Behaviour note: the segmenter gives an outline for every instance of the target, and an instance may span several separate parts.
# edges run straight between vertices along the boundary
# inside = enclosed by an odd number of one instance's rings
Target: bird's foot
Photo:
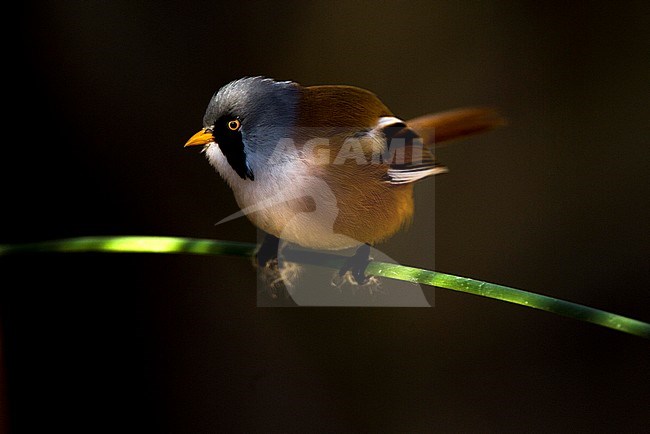
[[[366,285],[370,280],[365,274],[366,269],[371,260],[370,255],[370,245],[364,244],[358,248],[354,255],[348,257],[339,271],[338,275],[341,277],[349,273],[352,282],[356,283],[358,285]]]
[[[285,261],[280,252],[280,240],[276,237],[267,233],[254,256],[253,265],[257,268],[259,277],[263,287],[263,292],[266,292],[272,298],[278,298],[282,295],[286,296],[290,294],[299,275],[301,268],[299,264]]]
[[[278,256],[280,239],[270,234],[266,234],[262,242],[259,247],[254,256],[254,266],[261,268],[265,268],[268,263],[275,261],[276,267],[277,267]]]
[[[290,296],[295,288],[295,284],[302,269],[299,264],[291,262],[280,261],[276,258],[268,261],[264,267],[258,267],[258,275],[261,285],[260,290],[274,299],[280,298],[280,296]]]

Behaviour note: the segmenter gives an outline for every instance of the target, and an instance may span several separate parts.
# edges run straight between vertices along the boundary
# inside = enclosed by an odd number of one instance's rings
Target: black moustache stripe
[[[233,140],[227,140],[223,142],[219,142],[219,147],[226,158],[229,164],[242,179],[247,179],[254,180],[254,175],[248,163],[242,140],[235,141]]]

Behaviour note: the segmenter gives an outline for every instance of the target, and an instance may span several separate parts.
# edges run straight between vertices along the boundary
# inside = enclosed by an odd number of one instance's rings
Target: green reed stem
[[[366,274],[443,288],[495,299],[549,312],[649,339],[650,339],[650,324],[630,318],[564,300],[505,286],[428,270],[396,264],[374,261],[367,266]],[[23,244],[0,245],[0,256],[23,253],[52,252],[113,252],[221,255],[249,257],[253,255],[256,248],[255,244],[214,240],[176,237],[132,236],[101,236],[74,238]],[[339,255],[292,249],[282,252],[287,260],[335,268],[342,266],[345,257]]]

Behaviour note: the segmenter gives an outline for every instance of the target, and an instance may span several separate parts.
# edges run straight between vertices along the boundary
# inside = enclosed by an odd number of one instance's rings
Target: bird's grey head
[[[295,113],[299,95],[299,86],[292,82],[278,82],[268,78],[258,77],[247,77],[229,83],[221,88],[211,99],[204,116],[203,126],[213,134],[215,140],[228,162],[241,178],[253,179],[256,171],[273,152],[275,147],[282,139],[290,137],[295,118]]]

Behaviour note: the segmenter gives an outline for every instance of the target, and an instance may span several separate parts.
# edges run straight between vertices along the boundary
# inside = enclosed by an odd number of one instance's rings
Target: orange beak
[[[185,143],[184,147],[197,146],[202,145],[206,145],[209,143],[214,142],[214,138],[211,131],[207,129],[203,129],[195,134]]]

